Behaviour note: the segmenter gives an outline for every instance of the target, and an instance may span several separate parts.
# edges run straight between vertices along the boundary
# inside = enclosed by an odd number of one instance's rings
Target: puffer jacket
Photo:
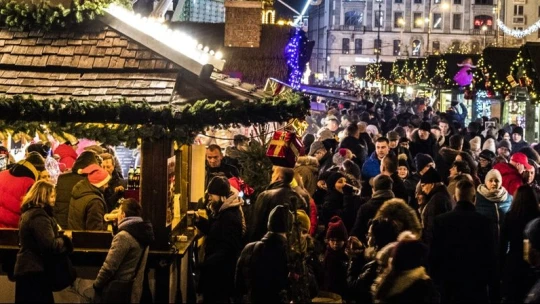
[[[362,178],[364,181],[368,181],[372,178],[380,174],[380,166],[381,162],[378,158],[375,152],[373,152],[370,156],[365,162],[362,167]]]
[[[244,221],[241,206],[243,203],[237,192],[232,192],[227,199],[223,201],[218,211],[211,211],[209,219],[201,218],[197,221],[196,226],[202,233],[206,235],[205,248],[205,259],[200,265],[201,274],[199,284],[199,291],[207,298],[211,293],[213,298],[220,299],[225,299],[233,295],[234,287],[234,279],[236,263],[243,248],[243,223]]]
[[[144,277],[140,274],[145,267],[146,262],[147,248],[154,240],[154,235],[152,226],[150,222],[145,221],[140,217],[126,217],[119,223],[118,232],[114,237],[110,248],[106,258],[93,284],[97,290],[106,288],[109,283],[114,280],[121,280],[125,281],[134,280],[133,289],[131,297],[132,303],[139,303],[142,292],[142,282]],[[136,274],[135,272],[140,260],[139,272]]]
[[[21,207],[22,199],[37,179],[39,177],[39,173],[32,164],[26,161],[21,161],[13,166],[11,169],[0,172],[0,228],[17,228],[19,224],[19,220],[21,215]]]
[[[515,167],[508,163],[498,163],[493,166],[493,169],[497,169],[501,173],[502,179],[502,186],[507,190],[509,194],[514,195],[516,190],[523,184],[523,179],[521,175]]]
[[[510,207],[513,200],[513,196],[508,193],[503,189],[506,194],[503,198],[498,201],[491,200],[485,197],[482,193],[487,190],[483,184],[477,188],[475,207],[477,212],[487,217],[492,221],[494,230],[494,235],[500,237],[501,233],[500,233],[502,224]]]
[[[423,140],[419,138],[418,130],[414,130],[411,136],[410,149],[411,154],[414,159],[418,153],[422,153],[429,154],[434,160],[438,152],[438,144],[433,134],[429,134],[428,140]]]
[[[73,247],[70,239],[59,235],[56,221],[52,215],[52,209],[49,205],[42,208],[37,206],[31,206],[27,204],[22,209],[22,213],[19,228],[19,236],[20,246],[15,265],[14,273],[16,277],[34,273],[44,272],[44,267],[47,256],[72,251]]]
[[[72,168],[78,156],[76,152],[73,148],[73,147],[66,144],[61,144],[52,152],[60,157],[59,164],[64,164],[66,170]]]
[[[103,218],[104,214],[108,212],[103,195],[99,189],[94,186],[85,178],[76,184],[73,189],[69,207],[68,222],[68,228],[71,230],[106,230],[106,225]]]

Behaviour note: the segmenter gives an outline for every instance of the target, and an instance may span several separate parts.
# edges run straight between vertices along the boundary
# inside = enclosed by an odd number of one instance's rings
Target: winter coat
[[[433,226],[434,220],[437,216],[447,212],[451,211],[453,206],[454,202],[444,185],[440,184],[433,188],[426,198],[427,202],[423,207],[421,211],[421,216],[423,227],[423,240],[426,244],[430,245],[433,237]]]
[[[501,227],[507,212],[510,208],[513,198],[503,187],[502,189],[505,194],[498,198],[487,198],[481,193],[488,191],[484,184],[483,184],[478,187],[476,194],[476,201],[475,203],[476,211],[490,219],[494,225],[493,226],[494,230],[493,232],[497,239],[497,243],[500,236]]]
[[[373,140],[369,134],[365,132],[361,132],[359,136],[359,139],[364,141],[366,145],[367,149],[367,155],[371,155],[374,151],[375,153],[375,145],[373,142]]]
[[[514,195],[516,190],[523,184],[523,177],[515,167],[508,163],[498,163],[493,166],[493,169],[497,169],[501,173],[502,179],[502,186],[507,190],[509,194]]]
[[[437,154],[434,160],[435,160],[436,168],[443,181],[444,184],[448,184],[448,179],[450,174],[449,171],[452,166],[456,158],[460,151],[446,147],[442,147]]]
[[[133,288],[131,298],[131,303],[139,303],[142,292],[142,286],[148,253],[148,247],[154,242],[154,235],[152,226],[150,222],[145,221],[140,217],[127,217],[120,222],[118,226],[118,232],[113,238],[112,243],[106,258],[93,284],[96,290],[107,288],[111,281],[116,280],[128,281],[134,280]]]
[[[116,187],[122,186],[126,188],[124,181],[120,179],[120,176],[114,170],[112,176],[107,188],[106,187],[103,193],[107,207],[107,212],[110,212],[116,208],[120,199],[123,198],[123,191],[117,192],[115,190]]]
[[[347,288],[347,281],[348,257],[345,253],[345,245],[341,249],[337,251],[327,247],[325,255],[323,261],[323,267],[324,275],[323,284],[320,288],[321,290],[331,292],[339,295],[343,298],[347,298],[346,292]]]
[[[308,211],[307,204],[301,196],[292,189],[290,185],[286,185],[281,181],[276,181],[269,185],[267,189],[258,195],[257,199],[253,207],[253,212],[251,221],[247,220],[248,228],[248,241],[256,241],[261,239],[267,231],[267,224],[269,216],[271,210],[278,205],[282,205],[293,200],[297,202],[296,208]]]
[[[366,239],[366,235],[368,231],[369,227],[369,221],[373,219],[384,202],[395,197],[391,190],[380,190],[374,192],[371,199],[361,206],[360,207],[357,213],[355,222],[350,234],[357,237],[365,244],[367,244]]]
[[[370,156],[365,162],[362,167],[362,178],[364,181],[368,181],[372,178],[380,174],[380,166],[381,162],[378,158],[376,153],[374,151]]]
[[[324,180],[328,170],[333,167],[333,157],[331,153],[327,152],[319,162],[318,175],[318,180]]]
[[[57,154],[60,158],[58,162],[60,164],[61,164],[65,165],[65,169],[72,169],[76,160],[78,156],[76,152],[73,148],[72,146],[65,144],[61,144],[54,150],[53,154]]]
[[[427,140],[420,139],[417,129],[411,134],[411,140],[409,148],[413,158],[419,153],[429,154],[434,160],[438,152],[438,145],[436,140],[433,134],[429,134],[429,136]],[[420,167],[416,169],[421,169]]]
[[[50,259],[52,255],[72,251],[73,247],[70,239],[59,235],[57,223],[53,216],[52,209],[50,206],[40,207],[27,204],[22,209],[22,213],[19,226],[19,239],[20,247],[17,256],[14,272],[15,277],[18,277],[30,274],[44,272],[46,259]]]
[[[208,165],[206,165],[205,185],[207,186],[211,179],[216,176],[223,176],[227,178],[228,179],[234,177],[239,177],[239,170],[235,167],[231,165],[222,162],[220,166],[215,168],[211,167]]]
[[[310,202],[310,209],[309,207],[310,213],[309,215],[310,219],[310,227],[309,234],[312,236],[314,236],[317,230],[318,224],[318,212],[317,207],[313,198],[310,198],[309,204]]]
[[[492,231],[492,224],[488,218],[476,212],[474,205],[470,202],[458,201],[454,210],[435,217],[433,224],[433,238],[430,249],[430,273],[432,278],[441,289],[441,298],[450,303],[458,302],[469,303],[488,302],[487,290],[495,268],[494,237]]]
[[[368,154],[368,149],[367,149],[365,141],[357,138],[353,136],[347,136],[340,142],[339,148],[345,148],[350,150],[354,155],[353,161],[361,168],[366,159]]]
[[[523,140],[519,141],[521,142],[516,142],[512,140],[511,141],[511,145],[512,149],[511,154],[517,153],[518,152],[523,148],[531,146],[529,144],[529,143]]]
[[[507,213],[502,225],[501,236],[501,256],[503,261],[502,274],[502,295],[507,303],[519,303],[523,302],[529,291],[537,279],[531,267],[524,259],[523,244],[524,236],[523,232],[528,222],[540,216],[540,211],[532,214],[527,214],[522,218],[517,218],[511,217],[511,214]]]
[[[394,194],[396,198],[398,198],[403,199],[408,205],[409,201],[409,194],[405,186],[405,184],[403,180],[399,177],[397,171],[390,176],[393,182],[392,187],[392,191]]]
[[[205,302],[211,299],[226,301],[229,297],[233,296],[234,284],[235,266],[243,246],[243,215],[240,208],[243,203],[237,192],[231,192],[230,196],[225,199],[217,211],[211,212],[208,219],[200,217],[196,224],[197,228],[206,236],[205,247],[205,259],[200,265],[200,270],[199,291],[203,294]]]
[[[354,225],[355,217],[361,202],[360,197],[356,196],[351,193],[341,193],[334,189],[329,189],[328,191],[321,209],[319,220],[320,225],[324,225],[326,227],[331,218],[336,215],[341,217],[346,228],[349,232]]]
[[[237,263],[235,279],[236,290],[242,295],[246,295],[249,303],[289,303],[287,294],[289,290],[287,249],[288,247],[287,239],[280,235],[269,231],[260,241],[249,243],[242,251]]]
[[[534,285],[528,293],[528,295],[524,303],[540,303],[540,278]]]
[[[68,229],[73,230],[106,230],[106,225],[103,218],[104,214],[108,212],[106,204],[103,195],[99,189],[93,185],[85,178],[77,183],[73,188],[69,207],[68,220]]]
[[[307,165],[299,165],[294,168],[295,173],[297,173],[302,177],[302,181],[304,185],[304,187],[308,192],[310,196],[313,196],[317,188],[318,167]]]
[[[71,172],[62,173],[58,178],[56,189],[57,194],[54,209],[54,213],[59,225],[64,229],[68,229],[68,220],[69,206],[71,199],[71,194],[74,187],[77,183],[85,178],[85,177],[75,173]]]
[[[418,267],[413,269],[396,273],[392,272],[385,276],[375,293],[374,297],[376,302],[385,303],[440,303],[440,298],[438,292],[433,282],[427,274],[424,267]]]
[[[31,163],[27,161],[21,161],[13,166],[11,169],[0,172],[0,228],[18,228],[21,212],[20,208],[23,198],[39,176],[39,173]]]
[[[371,287],[378,275],[379,264],[375,261],[372,261],[364,265],[364,258],[354,258],[350,260],[347,276],[347,285],[349,298],[357,303],[368,304],[374,303],[373,302],[371,291]]]

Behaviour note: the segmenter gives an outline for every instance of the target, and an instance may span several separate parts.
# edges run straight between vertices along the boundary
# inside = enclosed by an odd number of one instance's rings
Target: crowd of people
[[[371,99],[367,96],[357,103],[326,102],[327,112],[311,112],[307,133],[302,138],[307,154],[299,157],[294,168],[274,167],[270,184],[248,204],[241,187],[229,185],[229,180],[242,178],[242,172],[233,150],[245,149],[249,138],[237,134],[233,149],[210,145],[207,149],[207,192],[212,198],[202,207],[208,210],[208,218],[196,224],[206,237],[199,286],[204,302],[299,302],[319,296],[331,296],[350,303],[392,303],[409,302],[432,303],[491,303],[539,302],[536,270],[540,263],[540,230],[539,183],[540,145],[530,145],[525,141],[523,127],[515,125],[501,125],[498,119],[485,117],[466,123],[467,107],[455,101],[447,112],[435,112],[421,101],[406,104],[401,100]]]

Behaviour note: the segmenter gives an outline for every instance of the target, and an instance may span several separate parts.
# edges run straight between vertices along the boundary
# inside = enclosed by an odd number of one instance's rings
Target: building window
[[[413,28],[421,28],[424,23],[424,21],[422,17],[422,13],[420,12],[414,12],[413,15]]]
[[[435,13],[433,14],[432,23],[432,28],[435,29],[442,29],[442,14],[440,13]]]
[[[402,4],[403,2],[403,0],[395,0],[394,3],[398,4]]]
[[[402,28],[404,24],[403,13],[404,12],[394,12],[394,28]]]
[[[394,40],[393,43],[393,55],[396,56],[400,56],[401,54],[400,48],[401,46],[401,41],[399,40]]]
[[[345,16],[344,25],[349,26],[353,26],[357,27],[362,25],[363,21],[363,13],[356,11],[349,11],[345,13]]]
[[[440,4],[441,2],[441,0],[434,0],[434,2],[433,0],[434,4]]]
[[[488,29],[492,29],[493,27],[493,17],[486,15],[480,15],[474,17],[474,29],[481,29],[484,25],[488,27]]]
[[[380,49],[381,52],[382,54],[382,47],[381,49],[382,44],[382,40],[378,39],[375,39],[374,42],[374,54],[377,54]]]
[[[413,3],[416,4],[422,4],[422,0],[414,0]]]
[[[475,0],[475,4],[478,5],[493,5],[493,0]]]
[[[420,56],[421,42],[418,40],[414,40],[412,44],[412,56]]]
[[[342,41],[342,54],[349,54],[350,48],[350,39],[347,38],[343,38]]]
[[[376,11],[375,12],[375,23],[374,27],[377,28],[383,27],[382,26],[384,22],[384,12],[379,10],[378,10]]]
[[[453,14],[453,24],[452,29],[455,30],[461,30],[462,16],[462,14]]]
[[[522,5],[514,5],[514,15],[517,16],[523,16],[524,14],[524,6]]]
[[[457,5],[461,5],[462,3],[462,1],[460,0],[453,0],[453,4]]]
[[[354,53],[357,54],[362,54],[362,39],[355,39],[355,49]]]
[[[432,53],[436,55],[438,55],[440,52],[440,42],[438,41],[433,41],[432,44]]]

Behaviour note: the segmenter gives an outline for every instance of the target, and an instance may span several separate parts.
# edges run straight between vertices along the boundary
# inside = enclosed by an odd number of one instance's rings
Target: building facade
[[[323,0],[310,6],[308,35],[309,39],[316,41],[310,63],[311,70],[319,76],[324,75],[332,80],[347,75],[352,65],[366,65],[377,60],[392,62],[399,58],[418,57],[445,52],[452,49],[458,52],[467,52],[478,53],[486,46],[500,43],[497,33],[496,23],[498,11],[497,0],[383,0],[379,2],[375,0]],[[509,1],[523,1],[536,2],[532,0],[505,0]]]
[[[540,19],[540,2],[537,0],[502,0],[501,5],[502,6],[501,15],[507,27],[511,29],[522,30],[529,28]],[[519,46],[527,42],[540,42],[540,30],[520,39],[507,35],[502,37],[501,44],[505,46]]]

